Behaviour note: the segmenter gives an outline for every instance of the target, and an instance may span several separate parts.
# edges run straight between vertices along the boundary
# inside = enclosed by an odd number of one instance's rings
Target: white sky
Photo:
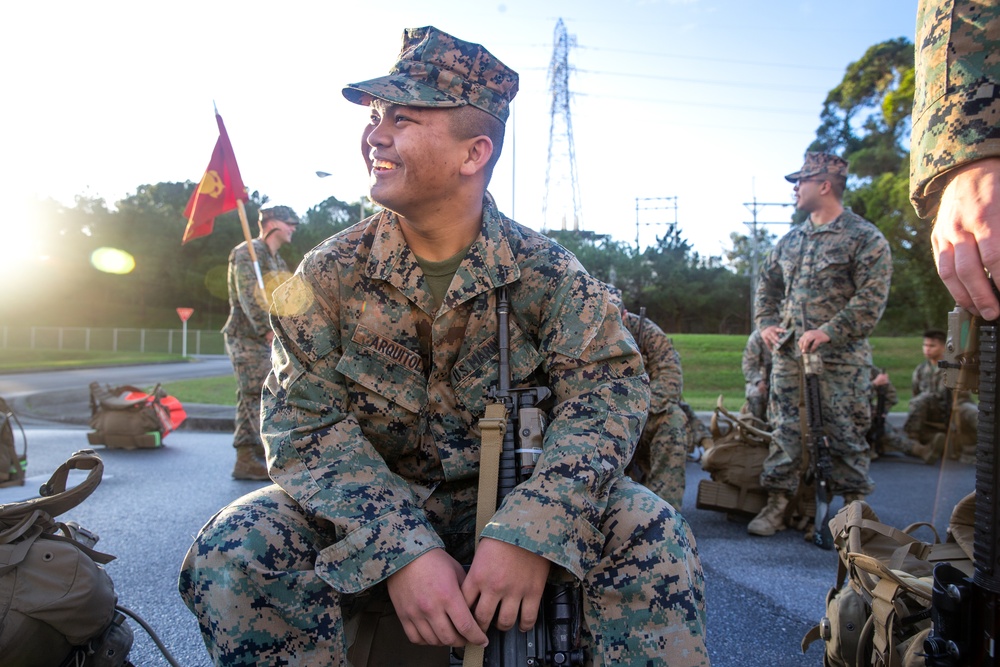
[[[805,147],[813,140],[825,94],[841,80],[846,66],[877,42],[902,36],[913,40],[916,0],[552,0],[414,0],[400,4],[353,0],[258,2],[8,2],[0,12],[5,35],[0,42],[3,111],[0,115],[0,181],[10,197],[31,193],[71,203],[75,194],[104,197],[110,205],[146,183],[200,179],[217,137],[213,99],[226,123],[246,185],[302,212],[331,195],[352,202],[367,191],[358,138],[369,113],[341,97],[343,84],[384,75],[396,59],[403,27],[430,25],[483,45],[521,75],[503,156],[490,187],[502,210],[526,225],[541,230],[551,106],[547,77],[556,20],[561,17],[579,45],[570,52],[571,115],[582,207],[581,228],[635,243],[638,198],[675,197],[682,234],[702,255],[720,255],[732,231],[746,233],[751,214],[745,202],[791,202],[791,189],[782,176],[799,168]],[[644,223],[674,221],[673,209],[638,214],[643,247],[665,228]],[[758,212],[758,221],[788,220],[791,208],[768,207]],[[177,220],[179,242],[185,221]],[[333,174],[319,180],[316,170]],[[552,166],[565,173],[565,161]]]

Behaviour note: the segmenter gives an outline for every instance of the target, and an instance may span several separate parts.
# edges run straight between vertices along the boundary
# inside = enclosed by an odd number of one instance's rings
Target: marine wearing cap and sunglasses
[[[373,642],[372,651],[389,651],[386,664],[406,664],[417,648],[481,644],[495,611],[500,628],[533,624],[546,578],[559,567],[584,582],[584,641],[593,664],[707,665],[703,576],[690,528],[673,508],[623,475],[649,406],[649,387],[639,354],[605,285],[587,274],[575,257],[549,239],[503,216],[485,190],[503,142],[503,125],[517,89],[517,74],[482,47],[427,26],[405,31],[399,60],[387,76],[346,86],[346,99],[370,107],[371,197],[385,210],[324,242],[305,257],[292,279],[276,292],[271,324],[275,332],[274,367],[263,390],[263,428],[273,485],[236,501],[207,524],[188,554],[180,579],[181,594],[200,622],[206,645],[217,664],[343,665],[370,633],[365,618],[398,616],[398,641]],[[533,476],[505,498],[474,552],[481,418],[497,380],[496,289],[507,285],[511,302],[511,385],[545,384],[555,394],[542,454]]]
[[[835,154],[808,151],[801,169],[784,177],[793,184],[797,208],[809,217],[782,237],[761,267],[755,298],[756,325],[772,353],[769,411],[773,430],[769,454],[763,465],[761,484],[768,492],[768,503],[748,525],[748,533],[766,537],[786,528],[785,514],[790,500],[798,490],[802,460],[802,439],[799,409],[800,385],[800,358],[803,352],[817,352],[824,362],[821,383],[823,421],[829,433],[833,465],[832,494],[844,496],[845,501],[863,498],[875,488],[869,475],[870,451],[865,436],[871,421],[869,404],[872,357],[868,338],[885,310],[892,272],[891,254],[886,239],[875,226],[843,206],[842,199],[848,175],[848,162]]]

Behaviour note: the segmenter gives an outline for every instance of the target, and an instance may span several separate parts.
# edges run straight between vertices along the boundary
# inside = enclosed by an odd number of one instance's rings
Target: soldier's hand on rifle
[[[761,330],[761,338],[768,347],[773,350],[777,344],[779,339],[786,331],[784,328],[777,325],[772,325]]]
[[[476,621],[481,629],[485,631],[499,608],[496,624],[499,629],[505,631],[513,628],[520,613],[520,630],[526,631],[533,627],[538,617],[540,603],[551,564],[548,560],[531,552],[498,540],[483,538],[477,547],[473,562],[462,586],[462,591],[469,606],[473,608]]]
[[[943,192],[931,236],[933,250],[938,272],[949,291],[960,306],[989,320],[996,319],[1000,314],[1000,305],[994,294],[986,272],[995,277],[1000,275],[1000,158],[988,158],[975,161],[955,170]]]
[[[872,384],[875,386],[881,386],[889,384],[889,377],[887,373],[881,372],[873,379]]]
[[[818,329],[813,329],[806,332],[800,337],[798,342],[800,350],[804,353],[814,352],[822,345],[830,341],[830,337],[824,332]]]
[[[413,644],[443,646],[463,646],[469,643],[486,646],[487,637],[476,621],[462,593],[461,585],[465,576],[463,567],[442,549],[436,548],[423,554],[388,578],[387,585],[389,595],[408,638]]]

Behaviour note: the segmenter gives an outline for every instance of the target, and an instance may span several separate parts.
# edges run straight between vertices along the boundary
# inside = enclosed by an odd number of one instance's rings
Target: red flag
[[[247,201],[249,197],[242,180],[232,147],[221,116],[216,113],[220,135],[213,152],[209,165],[185,209],[184,214],[188,221],[182,240],[182,244],[192,239],[212,234],[215,217],[237,208],[237,200]]]

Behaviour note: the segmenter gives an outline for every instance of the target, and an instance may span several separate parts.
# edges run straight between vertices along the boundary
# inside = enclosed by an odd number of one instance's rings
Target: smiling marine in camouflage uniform
[[[565,248],[501,215],[485,192],[518,76],[483,48],[430,28],[406,30],[399,60],[389,76],[346,87],[347,99],[372,106],[372,198],[387,209],[322,243],[304,258],[293,278],[277,292],[273,314],[274,367],[264,390],[263,428],[273,485],[236,501],[208,522],[189,552],[178,585],[217,664],[345,665],[353,618],[366,597],[386,588],[408,639],[417,645],[484,644],[483,630],[500,602],[499,627],[533,618],[550,563],[584,582],[584,639],[591,664],[707,665],[702,571],[689,527],[670,506],[623,475],[648,408],[648,383],[639,355],[608,292]],[[543,451],[533,476],[507,496],[488,524],[473,556],[480,441],[478,425],[497,379],[496,289],[505,284],[511,293],[511,386],[545,383],[555,394]],[[459,135],[464,126],[496,127],[500,133]]]

